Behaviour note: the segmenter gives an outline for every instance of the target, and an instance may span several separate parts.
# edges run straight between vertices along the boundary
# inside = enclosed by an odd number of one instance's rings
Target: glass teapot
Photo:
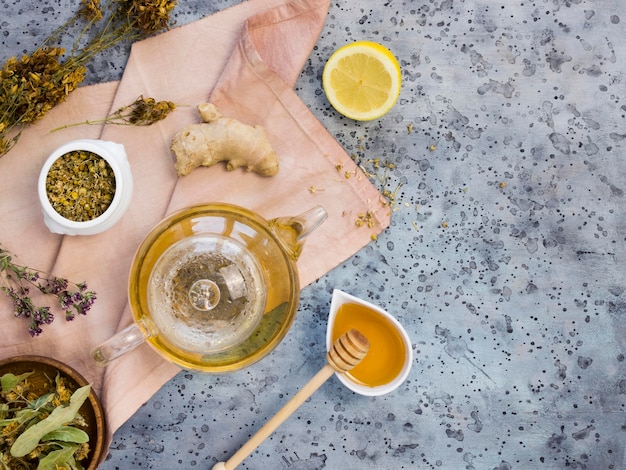
[[[267,220],[252,211],[230,204],[215,203],[193,206],[170,215],[152,230],[138,248],[131,266],[129,282],[129,301],[134,322],[92,351],[92,356],[100,365],[104,365],[146,341],[162,356],[184,368],[208,372],[224,372],[238,369],[256,362],[274,349],[285,336],[292,323],[299,304],[300,288],[296,262],[301,252],[303,239],[328,217],[326,212],[320,205],[296,217],[283,217]]]

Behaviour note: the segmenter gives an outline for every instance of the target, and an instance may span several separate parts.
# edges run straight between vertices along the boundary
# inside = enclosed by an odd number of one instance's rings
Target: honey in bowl
[[[389,384],[400,375],[406,362],[406,351],[405,342],[398,329],[392,322],[380,313],[361,304],[348,302],[339,306],[332,324],[332,338],[333,342],[341,335],[353,328],[362,333],[369,340],[370,348],[364,359],[351,370],[345,374],[354,382],[368,387],[377,387]]]

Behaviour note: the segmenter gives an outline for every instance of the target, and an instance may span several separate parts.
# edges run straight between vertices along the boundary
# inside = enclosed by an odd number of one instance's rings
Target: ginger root
[[[263,127],[259,126],[252,127],[234,119],[223,116],[219,111],[216,106],[210,103],[203,103],[198,106],[198,111],[203,122],[187,126],[178,132],[174,137],[171,144],[171,149],[176,156],[175,168],[179,176],[187,175],[194,169],[200,166],[210,166],[223,161],[227,162],[227,170],[232,170],[241,167],[265,176],[271,176],[278,173],[279,165],[278,158],[269,141]]]

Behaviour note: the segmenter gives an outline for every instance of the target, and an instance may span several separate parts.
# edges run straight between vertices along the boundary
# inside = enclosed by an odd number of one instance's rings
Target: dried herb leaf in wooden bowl
[[[37,356],[24,356],[0,361],[0,468],[54,470],[58,468],[95,469],[103,457],[105,425],[102,409],[90,386],[83,377],[70,367],[53,359]]]

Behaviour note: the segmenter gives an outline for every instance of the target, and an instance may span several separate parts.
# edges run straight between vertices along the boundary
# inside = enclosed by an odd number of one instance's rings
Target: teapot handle
[[[136,348],[146,340],[147,335],[138,324],[133,322],[127,327],[116,334],[95,348],[91,353],[92,357],[98,365],[104,367],[112,361],[122,355]]]

